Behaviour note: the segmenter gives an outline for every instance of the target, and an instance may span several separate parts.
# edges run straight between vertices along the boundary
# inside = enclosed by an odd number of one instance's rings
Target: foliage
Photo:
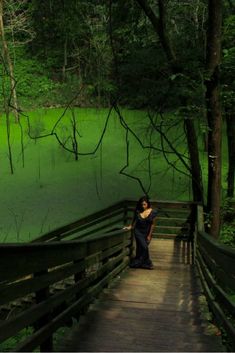
[[[15,51],[18,59],[15,64],[14,69],[17,92],[18,93],[20,106],[23,108],[28,107],[34,107],[40,105],[46,105],[46,104],[50,94],[50,98],[51,102],[55,96],[54,92],[58,89],[59,85],[48,77],[48,73],[45,68],[45,66],[36,60],[29,57],[23,48],[19,48]],[[5,73],[6,91],[5,93],[9,98],[10,94],[10,88],[9,75]],[[0,103],[3,107],[3,99],[2,84],[0,87]],[[2,71],[3,64],[0,64],[0,70]]]
[[[16,335],[11,337],[2,343],[0,345],[0,351],[3,352],[12,352],[16,345],[25,339],[34,332],[32,327],[27,327],[29,328],[26,328],[17,333]]]
[[[21,109],[41,107],[66,106],[72,101],[73,106],[85,107],[94,106],[104,107],[115,101],[124,106],[152,111],[175,112],[175,119],[171,124],[178,124],[183,136],[182,119],[193,118],[199,127],[198,136],[207,135],[208,129],[205,119],[205,90],[203,86],[205,59],[205,40],[207,25],[207,7],[204,1],[200,0],[193,2],[189,0],[182,2],[171,0],[166,2],[167,15],[165,24],[172,48],[182,69],[179,73],[172,73],[158,36],[136,0],[113,0],[109,2],[97,0],[49,0],[23,0],[19,2],[12,0],[6,0],[5,22],[8,42],[16,76],[18,97]],[[234,47],[233,42],[235,23],[234,17],[226,2],[224,14],[223,57],[221,68],[223,107],[231,110],[234,105]],[[153,8],[157,16],[159,16],[157,2],[147,1]],[[5,77],[8,97],[10,94],[9,77]],[[44,127],[39,124],[34,126],[36,132],[41,131]],[[0,86],[0,103],[3,104],[2,86]],[[12,23],[11,18],[14,18],[14,27]]]
[[[220,235],[220,241],[225,244],[230,246],[235,247],[235,209],[231,204],[230,199],[225,199],[221,212],[222,218],[222,227]]]
[[[231,223],[224,223],[221,230],[220,237],[220,241],[225,244],[230,246],[235,247],[235,221]]]
[[[235,95],[235,83],[234,79],[235,73],[235,47],[234,43],[235,29],[235,15],[230,15],[225,19],[224,28],[223,56],[221,79],[222,81],[222,96],[224,108],[228,111],[230,111],[234,114]]]

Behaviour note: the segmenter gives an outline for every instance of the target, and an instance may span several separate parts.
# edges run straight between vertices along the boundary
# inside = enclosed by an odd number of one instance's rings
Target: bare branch
[[[191,173],[191,169],[189,165],[187,164],[182,156],[175,148],[164,132],[163,133],[162,129],[157,126],[154,122],[151,116],[149,114],[149,117],[150,121],[154,128],[164,139],[167,143],[170,148],[171,148],[175,155],[177,155],[180,160],[187,170]],[[161,115],[162,117],[162,112]]]
[[[129,167],[129,142],[128,137],[129,131],[127,127],[126,130],[126,135],[125,139],[126,143],[126,163],[124,167],[119,171],[119,173],[128,177],[138,182],[143,192],[147,195],[147,191],[144,186],[140,179],[140,178],[134,176],[125,172],[124,173],[125,169]]]

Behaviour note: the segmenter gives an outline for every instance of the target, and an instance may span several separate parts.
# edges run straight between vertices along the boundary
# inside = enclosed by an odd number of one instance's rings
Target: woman
[[[152,210],[150,202],[147,196],[142,196],[139,200],[137,204],[132,224],[123,228],[128,230],[133,229],[136,242],[136,257],[130,262],[130,267],[139,268],[153,269],[153,265],[151,260],[149,256],[149,251],[148,246],[150,243],[152,238],[152,234],[154,226],[154,220],[157,214],[157,210]]]

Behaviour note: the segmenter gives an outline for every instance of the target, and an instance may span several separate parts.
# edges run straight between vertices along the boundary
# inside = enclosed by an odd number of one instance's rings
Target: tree
[[[157,16],[153,9],[147,0],[136,0],[139,4],[149,19],[159,39],[166,56],[167,61],[172,75],[169,77],[175,77],[178,75],[184,74],[185,70],[177,56],[174,50],[167,32],[167,20],[166,3],[162,0],[158,0],[158,5],[159,15]],[[201,171],[198,148],[197,139],[195,130],[194,121],[190,118],[186,117],[185,122],[186,132],[191,165],[192,185],[194,201],[203,202],[203,185],[201,175]],[[180,101],[181,106],[187,103],[187,96],[181,94]]]
[[[111,53],[108,34],[106,29],[107,25],[107,8],[106,4],[99,1],[71,0],[72,1],[60,0],[43,0],[41,1],[33,0],[33,24],[36,35],[31,44],[30,51],[32,55],[45,64],[51,76],[56,81],[62,83],[63,94],[66,89],[68,101],[83,86],[82,95],[79,97],[80,101],[74,103],[79,105],[83,104],[87,105],[98,101],[99,106],[107,102],[106,96],[112,88],[112,83],[110,79],[111,63]]]
[[[231,10],[232,9],[228,8],[226,18],[224,22],[223,39],[223,57],[221,69],[222,97],[224,112],[226,120],[227,133],[228,151],[228,165],[227,188],[227,197],[234,197],[235,168],[235,116],[234,112],[235,98],[235,84],[234,80],[235,72],[235,48],[233,39],[235,34],[235,15],[233,14],[231,16]],[[233,13],[235,8],[233,8]]]
[[[0,36],[2,43],[2,54],[3,64],[7,69],[4,71],[9,71],[8,75],[10,80],[11,91],[10,95],[12,96],[13,100],[13,112],[17,123],[19,120],[19,111],[17,95],[16,90],[16,86],[17,82],[15,79],[14,72],[14,68],[10,55],[7,41],[5,36],[4,19],[3,21],[4,12],[3,14],[4,6],[4,0],[0,0]]]
[[[222,0],[208,0],[208,20],[207,43],[206,68],[205,84],[206,88],[206,94],[207,116],[209,132],[208,133],[208,188],[207,207],[211,217],[210,234],[215,237],[219,237],[220,227],[220,216],[221,194],[221,153],[222,131],[222,118],[219,93],[219,67],[221,59],[221,40],[222,18]]]

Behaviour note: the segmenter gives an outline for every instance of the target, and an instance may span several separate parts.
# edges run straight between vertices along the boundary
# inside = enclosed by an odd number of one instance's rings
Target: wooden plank
[[[72,316],[79,310],[84,306],[93,301],[94,301],[94,297],[98,295],[102,290],[105,285],[114,277],[126,267],[128,259],[122,263],[116,268],[102,279],[98,284],[88,290],[85,295],[84,295],[65,310],[61,313],[49,323],[41,329],[32,335],[22,343],[17,346],[15,351],[33,351],[37,346],[54,332],[61,326],[62,326],[65,321]]]
[[[50,294],[49,290],[49,286],[46,287],[38,290],[35,294],[36,303],[39,304],[45,301],[49,298]],[[38,320],[34,323],[34,329],[37,330],[41,329],[44,326],[49,323],[52,317],[51,315],[51,311],[50,311],[44,315]],[[49,352],[53,350],[53,337],[50,335],[41,343],[40,350],[42,352]],[[34,276],[36,279],[46,273],[48,272],[46,271],[42,271],[42,272],[34,274]]]
[[[136,206],[136,201],[130,200],[124,200],[107,208],[87,216],[79,220],[58,228],[43,235],[32,241],[33,242],[49,241],[54,240],[54,241],[61,236],[66,233],[69,235],[74,232],[80,227],[80,232],[83,226],[88,227],[94,222],[100,223],[102,217],[106,217],[109,213],[110,217],[116,211],[125,213],[125,220],[130,206]],[[172,201],[168,202],[164,201],[152,201],[152,205],[155,207],[159,207],[159,211],[163,207],[181,209],[181,210],[190,209],[196,204],[192,202],[180,202]]]
[[[163,233],[153,232],[153,237],[165,239],[174,239],[178,236],[177,235],[176,233]]]
[[[33,240],[32,243],[37,242],[42,242],[47,241],[58,236],[63,233],[76,228],[85,224],[86,224],[95,219],[111,213],[118,209],[123,208],[125,204],[124,201],[122,201],[118,203],[106,208],[102,210],[91,214],[79,220],[58,228],[43,235]]]
[[[186,351],[221,351],[214,333],[211,338],[204,330],[205,322],[199,315],[198,297],[201,293],[201,289],[197,284],[196,276],[192,267],[181,265],[179,273],[177,265],[161,260],[171,255],[181,257],[181,246],[170,240],[163,240],[153,239],[150,250],[152,259],[156,262],[154,271],[147,271],[143,269],[131,269],[122,274],[120,279],[116,279],[110,288],[104,290],[99,299],[84,318],[67,333],[55,347],[57,351],[94,351],[127,352]]]
[[[88,241],[79,241],[45,243],[23,244],[5,244],[0,247],[0,266],[1,270],[0,277],[0,281],[10,280],[20,278],[23,276],[37,272],[76,260],[84,258],[100,250],[104,250],[121,242],[122,242],[130,236],[129,232],[121,230],[120,231],[112,232],[94,238]]]
[[[56,242],[58,243],[22,244],[4,244],[0,246],[0,266],[1,270],[0,275],[0,281],[11,280],[15,279],[53,267],[64,264],[73,260],[77,260],[86,257],[87,245],[81,242],[64,243]]]
[[[228,272],[218,266],[213,257],[203,248],[201,244],[198,244],[198,248],[197,253],[201,254],[202,257],[208,268],[212,274],[216,279],[219,285],[220,284],[225,289],[235,290],[235,278]]]
[[[199,232],[199,238],[198,236],[199,241],[203,241],[203,244],[209,249],[215,249],[221,253],[222,254],[226,255],[228,258],[235,259],[235,250],[228,246],[221,244],[212,237],[206,233],[204,232]]]
[[[168,225],[181,226],[185,224],[188,225],[187,218],[168,217],[158,216],[157,217],[157,225]]]
[[[158,229],[164,229],[169,230],[178,231],[182,230],[182,226],[178,226],[162,225],[158,225],[155,227],[158,231]]]
[[[234,341],[235,333],[235,328],[232,323],[226,316],[222,309],[219,305],[215,300],[215,298],[210,289],[204,276],[202,271],[201,266],[198,260],[196,260],[197,267],[200,275],[202,284],[205,292],[205,294],[208,300],[209,306],[211,309],[218,323],[225,329],[231,340],[232,344],[232,349],[235,348],[235,339]]]
[[[202,205],[198,205],[197,208],[197,228],[199,232],[204,232],[205,228],[204,230],[204,218],[203,207]]]
[[[224,306],[231,316],[231,313],[234,318],[235,318],[235,303],[232,302],[229,297],[227,293],[218,285],[216,281],[208,270],[204,261],[202,257],[199,252],[197,257],[200,264],[200,267],[204,276],[204,277],[209,285],[213,290],[215,293],[215,299],[219,302],[221,303],[222,307]]]
[[[40,278],[27,278],[17,282],[9,283],[0,286],[0,294],[1,292],[0,301],[0,306],[13,300],[47,287],[58,281],[65,279],[70,276],[80,272],[84,270],[88,266],[98,262],[105,258],[112,256],[123,248],[123,244],[122,243],[105,251],[91,256],[85,259],[81,262],[75,264],[71,263],[40,276]],[[130,244],[129,240],[124,243],[125,248]]]
[[[95,234],[96,236],[101,233],[100,232],[102,229],[103,233],[107,231],[107,228],[111,228],[109,230],[111,231],[113,226],[119,224],[122,220],[122,218],[118,218],[118,219],[108,223],[108,224],[97,226],[97,227],[86,232],[77,236],[73,237],[73,240],[79,239],[83,239],[88,237],[87,236]]]
[[[218,283],[218,284],[222,285],[222,286],[225,290],[229,290],[231,293],[231,291],[235,292],[235,277],[230,275],[228,272],[221,268],[217,268],[216,273],[216,279]]]
[[[40,278],[28,278],[20,280],[16,282],[10,283],[5,284],[0,287],[0,294],[1,292],[0,301],[0,305],[7,303],[15,299],[25,296],[38,290],[45,288],[50,285],[56,282],[66,278],[72,275],[76,272],[81,270],[85,268],[85,262],[74,265],[75,264],[69,264],[64,267],[57,269],[40,276]]]
[[[215,275],[217,271],[218,266],[214,260],[206,250],[199,242],[196,251],[196,255],[201,254],[202,257],[210,271],[213,275]]]
[[[103,273],[108,270],[112,270],[115,265],[125,256],[128,254],[128,249],[121,254],[108,262],[100,268],[97,272],[93,274],[88,278],[86,278],[66,289],[50,297],[39,304],[36,304],[31,307],[10,320],[4,322],[0,327],[0,342],[1,342],[14,335],[19,331],[24,328],[33,324],[34,322],[42,317],[65,301],[71,300],[77,294],[85,288],[87,288],[94,281],[101,277]]]
[[[73,234],[77,233],[82,232],[88,228],[92,228],[93,229],[89,231],[93,233],[99,230],[105,229],[110,224],[115,224],[120,220],[122,220],[122,217],[117,220],[112,221],[114,222],[109,222],[112,217],[118,216],[123,213],[123,210],[122,209],[114,212],[110,215],[111,214],[107,214],[99,218],[97,218],[91,221],[90,222],[75,228],[65,233],[61,233],[61,234],[57,236],[58,240],[62,240]],[[103,221],[108,221],[108,224],[106,225],[101,223],[105,222]],[[83,237],[86,235],[82,234],[81,233],[81,237]],[[80,238],[80,236],[76,237],[79,238]]]
[[[235,276],[235,250],[234,250],[227,246],[220,244],[211,237],[205,233],[200,233],[199,231],[198,236],[198,243],[202,245],[210,255],[217,264],[220,267],[226,272],[232,276]]]
[[[166,200],[168,201],[160,200],[151,200],[151,205],[154,207],[159,207],[176,208],[191,209],[193,206],[198,204],[197,202],[189,201],[174,201]],[[128,205],[128,209],[130,207],[135,207],[137,202],[136,200],[127,200],[125,201]]]
[[[217,322],[220,322],[220,327],[224,329],[229,337],[230,345],[231,352],[235,351],[235,328],[233,324],[227,317],[220,307],[217,302],[212,302],[210,306],[216,318]]]

